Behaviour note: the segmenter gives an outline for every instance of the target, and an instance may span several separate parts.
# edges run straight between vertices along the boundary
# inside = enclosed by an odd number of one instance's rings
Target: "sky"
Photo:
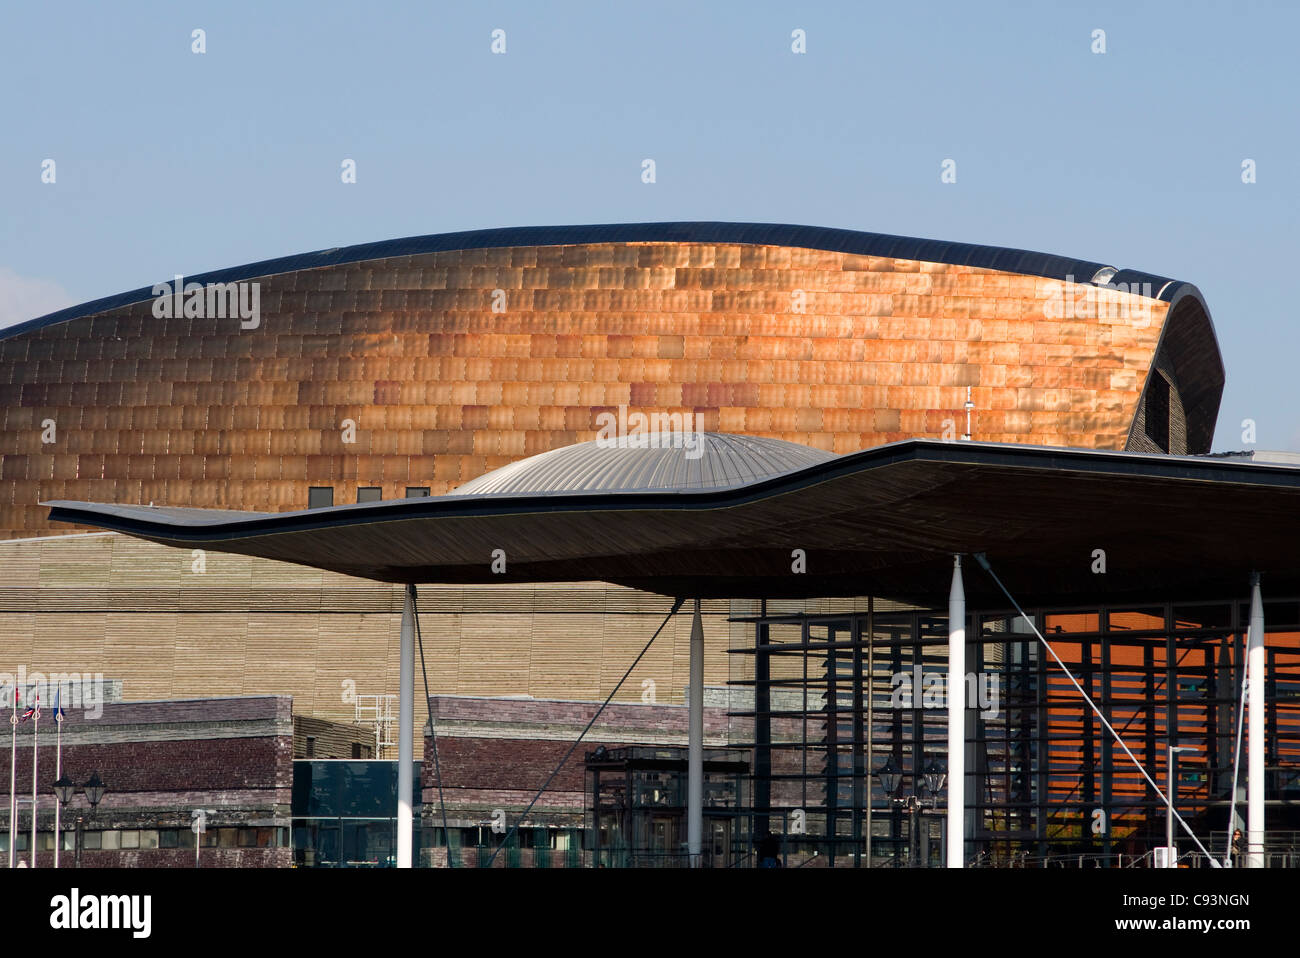
[[[1299,3],[1007,3],[525,2],[521,3],[121,2],[8,4],[0,17],[0,326],[173,277],[295,253],[412,235],[504,226],[688,220],[798,223],[1030,249],[1138,269],[1197,284],[1210,306],[1228,373],[1214,449],[1243,449],[1243,420],[1256,423],[1256,448],[1300,450],[1300,338],[1290,280],[1300,264]],[[941,183],[942,164],[954,160],[957,182]],[[655,160],[655,183],[642,182],[643,160]],[[342,183],[342,163],[356,163],[356,183]],[[492,52],[496,30],[504,31],[505,53]],[[793,52],[795,30],[803,31],[806,53]],[[194,30],[203,30],[205,53],[194,53]],[[1255,182],[1242,182],[1245,161],[1253,161]]]

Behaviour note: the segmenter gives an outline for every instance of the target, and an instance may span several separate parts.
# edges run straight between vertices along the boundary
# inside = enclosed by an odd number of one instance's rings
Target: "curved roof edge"
[[[1190,283],[1181,283],[1170,298],[1170,306],[1155,349],[1129,431],[1126,448],[1132,447],[1137,431],[1137,410],[1145,403],[1153,372],[1163,358],[1174,366],[1186,418],[1187,454],[1206,455],[1212,449],[1226,376],[1226,371],[1210,311],[1200,290]]]
[[[344,505],[289,513],[211,514],[199,509],[47,501],[52,520],[97,526],[174,547],[249,555],[388,582],[459,584],[607,581],[665,595],[711,598],[788,598],[863,594],[926,604],[942,602],[950,592],[953,554],[986,553],[1026,606],[1064,607],[1063,603],[1149,603],[1153,595],[1176,601],[1245,594],[1251,572],[1261,573],[1281,596],[1300,588],[1300,567],[1294,545],[1300,525],[1300,467],[1221,459],[930,440],[909,440],[830,459],[790,473],[720,489],[443,496]],[[1005,599],[988,575],[967,578],[967,598],[971,608],[1005,609]],[[1124,573],[1099,577],[1076,558],[1100,542],[1123,561]],[[790,555],[795,544],[816,564],[808,574],[791,571]],[[508,541],[510,570],[493,568],[488,556]],[[1087,524],[1061,502],[1085,500],[1091,505]],[[1234,534],[1207,540],[1206,527],[1234,529]]]
[[[921,461],[982,466],[1081,472],[1109,476],[1138,476],[1257,487],[1276,486],[1300,490],[1300,466],[1213,457],[1150,453],[1134,450],[1098,450],[1032,445],[912,438],[837,456],[783,473],[740,481],[731,485],[708,488],[628,490],[610,488],[554,492],[516,491],[462,495],[455,491],[437,496],[395,499],[275,513],[188,507],[117,504],[63,500],[43,501],[52,521],[83,525],[166,542],[220,542],[278,534],[433,517],[512,516],[534,513],[591,512],[603,510],[702,510],[731,507],[785,495],[831,479],[902,462]]]
[[[293,255],[186,276],[187,281],[227,283],[302,270],[433,252],[524,246],[548,246],[602,243],[653,242],[721,243],[781,246],[970,266],[1081,283],[1088,283],[1106,264],[1019,249],[933,240],[817,226],[699,221],[497,228],[409,237]],[[153,299],[153,285],[66,308],[1,330],[1,340],[42,328]],[[1149,283],[1156,298],[1170,302],[1183,282],[1134,270],[1124,269],[1114,273],[1108,285]]]

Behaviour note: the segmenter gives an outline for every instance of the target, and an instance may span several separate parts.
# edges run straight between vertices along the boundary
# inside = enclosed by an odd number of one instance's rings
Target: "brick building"
[[[76,795],[61,814],[64,840],[60,866],[72,867],[77,818],[83,819],[82,867],[193,867],[195,812],[202,810],[206,827],[199,856],[203,866],[278,867],[290,864],[289,824],[295,743],[314,733],[334,751],[350,752],[351,741],[366,742],[367,731],[317,722],[296,732],[291,699],[285,695],[103,704],[98,718],[81,709],[68,709],[62,731],[62,772],[80,787],[96,772],[108,788],[93,813],[83,792]],[[39,725],[37,867],[53,865],[56,761],[56,726],[47,708]],[[27,721],[18,726],[16,776],[19,803],[17,857],[30,863],[32,737],[38,727]],[[9,751],[5,749],[0,764],[0,783],[5,795],[0,828],[0,848],[7,856],[9,837]]]

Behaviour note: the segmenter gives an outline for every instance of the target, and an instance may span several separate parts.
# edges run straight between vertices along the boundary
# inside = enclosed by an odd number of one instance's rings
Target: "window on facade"
[[[1144,408],[1145,432],[1155,445],[1164,452],[1168,452],[1170,448],[1170,383],[1159,371],[1153,371],[1145,393]]]
[[[142,830],[140,833],[140,848],[145,849],[155,849],[159,847],[159,832],[155,829],[150,830]]]
[[[137,849],[141,847],[141,836],[139,830],[121,830],[119,834],[120,836],[120,845],[121,849]]]
[[[406,498],[412,498],[427,497],[431,495],[431,491],[430,487],[406,487]]]
[[[159,838],[159,847],[164,849],[177,848],[179,844],[179,829],[163,829],[158,832]]]
[[[333,497],[334,491],[332,487],[309,487],[308,508],[312,509],[329,507],[333,505]]]
[[[257,843],[257,830],[252,828],[242,828],[238,830],[238,845],[242,848],[247,848],[256,847]]]
[[[82,837],[83,849],[92,850],[98,850],[104,847],[102,841],[103,832],[99,831],[85,831]]]
[[[351,759],[362,759],[362,747],[360,743],[352,743],[351,748]]]
[[[376,502],[381,501],[382,497],[382,491],[381,487],[359,487],[357,493],[357,503]]]
[[[313,736],[306,736],[305,743],[305,757],[312,758],[315,756],[315,748],[316,738]]]
[[[240,829],[234,828],[222,828],[214,830],[218,833],[218,847],[223,848],[233,848],[237,847],[237,840]]]

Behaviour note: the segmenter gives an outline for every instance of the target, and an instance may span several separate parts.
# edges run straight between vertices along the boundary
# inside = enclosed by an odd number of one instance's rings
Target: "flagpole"
[[[17,712],[18,690],[16,682],[14,688],[13,708],[11,716],[11,766],[10,801],[9,844],[8,867],[12,869],[14,865],[14,859],[16,839],[16,824],[17,810],[16,787],[16,730],[18,722]]]
[[[40,714],[39,701],[39,692],[36,693],[33,732],[33,759],[32,782],[32,837],[30,846],[31,858],[31,867],[35,868],[37,864],[37,770],[39,719]]]
[[[56,723],[56,783],[61,780],[61,730],[63,722],[63,716],[61,710],[61,686],[56,692],[54,706],[54,719]],[[56,797],[55,808],[54,839],[54,868],[58,869],[61,843],[60,818],[61,804]]]

